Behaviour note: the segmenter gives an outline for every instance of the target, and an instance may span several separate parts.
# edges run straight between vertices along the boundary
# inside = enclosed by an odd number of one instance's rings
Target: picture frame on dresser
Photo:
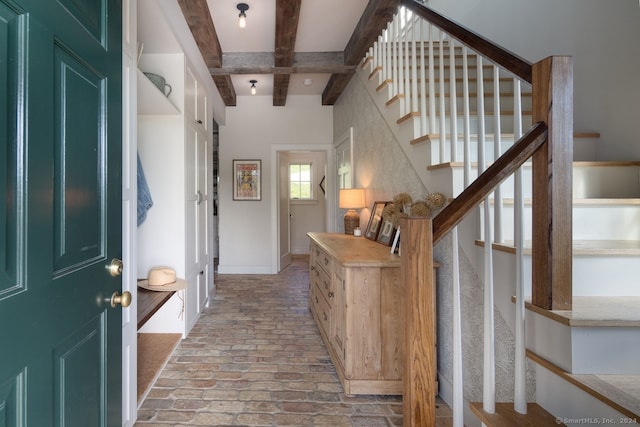
[[[365,234],[364,233],[365,238],[375,241],[377,239],[381,224],[382,224],[382,215],[384,208],[389,202],[385,201],[376,201],[373,206]]]
[[[383,219],[376,241],[386,246],[391,246],[395,235],[396,228],[391,220],[387,220]]]
[[[247,160],[233,159],[233,201],[261,201],[261,160]]]

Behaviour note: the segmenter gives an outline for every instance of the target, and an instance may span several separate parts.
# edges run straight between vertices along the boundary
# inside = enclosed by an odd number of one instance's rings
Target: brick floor
[[[216,275],[217,292],[210,308],[206,309],[187,338],[179,345],[139,410],[137,426],[143,427],[164,426],[373,426],[402,426],[402,399],[398,396],[348,396],[343,393],[341,385],[308,307],[308,257],[296,256],[291,265],[278,275]],[[451,410],[438,398],[437,426],[452,426]]]

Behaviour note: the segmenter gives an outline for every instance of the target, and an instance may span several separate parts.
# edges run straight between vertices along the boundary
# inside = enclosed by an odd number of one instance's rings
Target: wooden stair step
[[[584,256],[593,255],[614,255],[635,256],[640,255],[640,241],[636,240],[573,240],[573,255],[580,255]],[[492,243],[492,248],[497,251],[515,254],[516,250],[513,241],[506,241],[502,243]],[[531,240],[524,242],[523,255],[532,255],[532,249]],[[479,239],[475,241],[475,246],[484,247],[484,241]]]
[[[527,349],[527,357],[532,361],[542,366],[561,378],[586,392],[622,414],[630,420],[640,420],[640,375],[631,375],[573,374],[568,372],[533,352]]]
[[[527,414],[521,414],[515,411],[513,403],[496,403],[495,410],[495,414],[491,414],[484,411],[482,402],[474,402],[469,405],[473,412],[486,426],[495,427],[510,427],[514,426],[527,427],[537,427],[566,425],[558,422],[557,418],[549,413],[536,403],[527,403]]]
[[[640,327],[640,297],[628,296],[573,296],[572,301],[572,310],[546,310],[532,304],[529,299],[525,301],[526,308],[541,315],[568,326],[577,327]]]

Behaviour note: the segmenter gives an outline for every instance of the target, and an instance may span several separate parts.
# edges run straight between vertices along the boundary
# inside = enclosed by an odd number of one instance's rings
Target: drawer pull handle
[[[327,316],[325,312],[323,312],[323,316],[325,321],[327,320]]]
[[[334,297],[334,292],[331,292],[331,290],[328,294],[329,297]]]
[[[318,297],[316,295],[315,298],[316,303],[319,303]]]
[[[324,262],[326,266],[327,265],[329,264],[329,260],[326,258],[324,258]]]

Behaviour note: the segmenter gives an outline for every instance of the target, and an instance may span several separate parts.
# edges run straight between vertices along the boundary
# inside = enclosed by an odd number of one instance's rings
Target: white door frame
[[[123,1],[123,18],[122,91],[122,238],[122,259],[124,267],[122,277],[122,291],[129,291],[133,297],[130,307],[122,309],[122,427],[132,427],[137,419],[138,404],[137,399],[137,2],[133,0]]]
[[[327,169],[326,182],[327,199],[325,218],[327,231],[332,232],[336,230],[335,216],[334,214],[336,207],[334,189],[336,185],[335,180],[335,163],[334,148],[333,144],[271,144],[271,158],[270,167],[271,171],[270,184],[275,193],[271,198],[271,220],[272,242],[272,274],[277,274],[280,269],[280,258],[279,207],[279,188],[278,181],[279,173],[277,165],[278,156],[278,152],[285,151],[308,151],[325,152]]]

